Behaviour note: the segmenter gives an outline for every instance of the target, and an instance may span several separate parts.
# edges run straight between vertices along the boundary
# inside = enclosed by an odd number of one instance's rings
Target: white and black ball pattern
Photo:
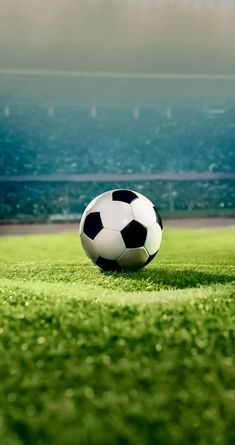
[[[157,253],[160,247],[163,227],[161,218],[155,207],[151,201],[140,193],[131,190],[123,189],[119,189],[106,192],[93,199],[84,211],[80,225],[80,236],[83,247],[89,258],[97,265],[104,270],[110,271],[119,270],[137,269],[143,267],[149,263]]]

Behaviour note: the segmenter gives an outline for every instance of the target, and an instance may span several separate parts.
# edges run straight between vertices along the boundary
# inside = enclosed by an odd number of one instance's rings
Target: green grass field
[[[235,443],[235,288],[235,228],[211,230],[165,230],[161,251],[155,260],[143,270],[130,274],[101,272],[87,260],[81,249],[78,234],[0,238],[0,445],[208,445],[231,445]]]

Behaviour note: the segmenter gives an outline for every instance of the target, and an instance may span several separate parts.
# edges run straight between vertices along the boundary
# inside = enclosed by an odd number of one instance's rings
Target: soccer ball
[[[149,263],[157,253],[161,243],[163,226],[161,218],[152,202],[140,193],[125,189],[107,191],[92,200],[85,210],[82,217],[79,230],[82,244],[86,253],[91,260],[102,269],[107,271],[135,269],[143,267]]]

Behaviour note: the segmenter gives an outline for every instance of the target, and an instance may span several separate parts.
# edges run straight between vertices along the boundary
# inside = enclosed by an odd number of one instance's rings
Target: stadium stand
[[[89,201],[97,195],[111,188],[130,188],[138,191],[146,195],[156,204],[163,214],[163,216],[172,217],[176,217],[223,216],[234,216],[235,202],[235,190],[233,181],[201,181],[185,182],[185,181],[173,183],[169,182],[147,182],[125,183],[81,183],[77,184],[71,183],[66,184],[56,183],[41,183],[23,184],[7,183],[1,184],[0,203],[0,221],[6,221],[15,220],[25,222],[64,221],[78,219]]]
[[[0,104],[0,176],[36,175],[106,173],[110,174],[174,172],[235,172],[235,153],[234,149],[235,131],[235,105],[231,104],[215,107],[184,106],[152,107],[114,107],[108,106],[90,107],[73,107],[59,106],[41,107],[30,102],[20,102],[10,105],[3,101]],[[79,215],[92,197],[101,192],[110,188],[110,184],[9,184],[1,184],[0,201],[0,220],[21,219],[34,219],[43,220],[53,215]],[[155,183],[147,182],[132,184],[112,184],[112,187],[127,187],[136,188],[160,203],[160,208],[164,211],[195,211],[208,213],[209,210],[218,209],[223,212],[232,212],[235,207],[235,197],[234,182],[225,180],[182,183],[160,182]]]
[[[20,175],[98,173],[155,173],[165,171],[177,172],[186,171],[210,171],[229,172],[235,170],[235,152],[233,147],[235,136],[235,107],[229,106],[222,108],[175,107],[167,108],[143,108],[137,109],[102,107],[93,108],[67,107],[51,107],[47,109],[30,104],[20,104],[10,107],[1,103],[0,108],[2,109],[0,125],[0,175]]]

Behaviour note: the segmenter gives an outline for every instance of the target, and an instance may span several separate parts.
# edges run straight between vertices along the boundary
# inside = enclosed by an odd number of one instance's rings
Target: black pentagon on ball
[[[147,234],[147,230],[143,225],[138,222],[134,220],[132,220],[121,232],[121,234],[127,248],[135,248],[144,246]]]
[[[158,212],[155,206],[153,207],[156,215],[156,220],[157,222],[160,226],[163,231],[163,225],[162,220],[159,213]]]
[[[121,189],[119,190],[117,190],[113,191],[112,195],[112,199],[115,201],[119,201],[124,202],[129,204],[133,201],[138,198],[138,194],[137,196],[133,191],[129,190]]]
[[[110,260],[100,257],[99,257],[96,262],[96,263],[99,267],[105,271],[120,271],[121,269],[118,263],[114,260]]]
[[[94,212],[87,215],[85,220],[83,230],[85,234],[86,235],[91,239],[93,240],[96,236],[103,228],[103,226],[100,214],[99,212]]]

